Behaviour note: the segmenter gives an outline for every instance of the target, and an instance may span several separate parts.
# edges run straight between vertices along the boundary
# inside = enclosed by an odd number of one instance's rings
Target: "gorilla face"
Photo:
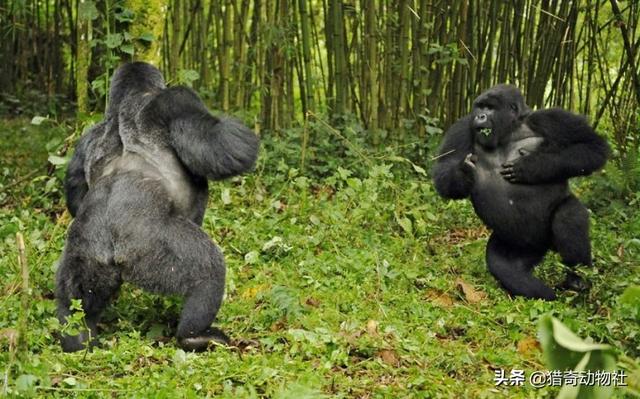
[[[487,91],[474,100],[472,112],[472,119],[471,126],[475,140],[481,145],[488,149],[492,149],[508,141],[510,133],[514,131],[530,111],[526,105],[520,92],[516,87],[508,85],[498,85]]]

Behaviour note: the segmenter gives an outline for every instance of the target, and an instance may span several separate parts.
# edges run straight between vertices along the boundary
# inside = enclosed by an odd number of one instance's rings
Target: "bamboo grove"
[[[254,116],[264,131],[276,131],[302,122],[309,113],[328,115],[334,120],[353,114],[377,142],[381,131],[395,132],[410,123],[417,135],[429,134],[428,126],[443,126],[462,115],[475,95],[495,83],[509,82],[521,86],[531,107],[561,106],[589,115],[595,124],[606,120],[622,153],[638,148],[640,89],[639,78],[639,1],[591,0],[562,1],[558,0],[464,1],[415,0],[0,0],[1,58],[0,84],[3,92],[21,93],[34,89],[76,100],[80,111],[101,110],[107,100],[108,76],[122,60],[148,60],[160,66],[173,83],[190,84],[206,97],[213,107],[228,112],[244,112]]]

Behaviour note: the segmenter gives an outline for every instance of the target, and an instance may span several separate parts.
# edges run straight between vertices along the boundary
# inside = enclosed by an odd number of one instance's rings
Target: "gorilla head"
[[[509,136],[530,112],[530,110],[526,105],[520,92],[515,86],[507,85],[498,85],[486,91],[474,100],[471,114],[473,119],[471,125],[478,142],[482,145],[488,148],[494,148],[508,140]]]
[[[127,63],[125,67],[117,69],[112,78],[109,94],[109,104],[107,108],[107,115],[117,115],[121,103],[123,99],[132,94],[162,90],[166,87],[164,79],[160,71],[152,65],[142,62]]]

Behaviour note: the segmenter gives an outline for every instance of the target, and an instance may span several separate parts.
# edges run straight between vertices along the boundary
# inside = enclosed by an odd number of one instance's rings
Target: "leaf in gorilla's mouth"
[[[479,130],[480,133],[485,136],[489,136],[492,132],[492,129],[490,128],[483,128]]]

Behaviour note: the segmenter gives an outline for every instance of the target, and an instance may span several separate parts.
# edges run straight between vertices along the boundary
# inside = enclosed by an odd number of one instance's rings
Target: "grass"
[[[217,324],[232,336],[235,346],[200,354],[186,353],[176,347],[172,336],[182,300],[152,295],[125,284],[117,301],[105,312],[100,336],[102,349],[63,355],[55,336],[56,329],[53,276],[71,218],[64,210],[61,181],[65,167],[47,168],[47,155],[61,144],[73,127],[47,123],[36,127],[23,120],[0,121],[0,145],[3,155],[0,177],[0,373],[7,376],[0,389],[13,396],[82,397],[255,397],[300,398],[324,397],[511,398],[553,397],[558,388],[495,387],[494,370],[546,370],[536,338],[538,318],[547,313],[555,315],[579,335],[614,345],[621,354],[640,357],[639,327],[621,312],[616,300],[627,286],[640,284],[640,210],[622,198],[608,204],[597,179],[578,180],[575,190],[592,208],[593,269],[582,270],[594,286],[585,294],[562,293],[556,302],[510,299],[486,270],[483,253],[488,234],[467,201],[451,202],[440,200],[424,170],[429,168],[426,155],[414,166],[393,149],[374,154],[353,141],[338,141],[326,130],[324,136],[312,136],[304,170],[300,166],[299,132],[294,130],[265,140],[255,174],[210,184],[210,200],[203,228],[224,251],[228,269],[226,297]],[[31,284],[25,351],[17,348],[16,330],[22,311],[15,232],[25,235]],[[549,282],[558,282],[563,276],[558,257],[550,254],[537,273]]]

